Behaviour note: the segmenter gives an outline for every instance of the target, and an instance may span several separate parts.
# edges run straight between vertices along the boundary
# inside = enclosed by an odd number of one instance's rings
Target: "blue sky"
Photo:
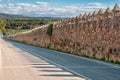
[[[1,13],[13,14],[29,16],[33,16],[48,17],[71,17],[76,16],[80,14],[88,13],[90,12],[97,11],[101,8],[103,8],[105,10],[108,6],[112,9],[113,7],[116,3],[120,5],[120,0],[0,0],[0,9]]]

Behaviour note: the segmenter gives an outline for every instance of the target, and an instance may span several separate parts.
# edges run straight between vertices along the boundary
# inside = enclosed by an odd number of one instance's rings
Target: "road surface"
[[[19,47],[19,43],[9,42],[5,42],[7,41],[0,40],[0,46],[1,44],[0,50],[1,54],[0,59],[1,63],[0,68],[0,80],[86,80],[68,71],[58,67],[59,66],[54,65],[39,57],[37,57],[28,52],[25,51],[21,49],[14,45],[18,45]],[[21,47],[25,49],[24,47],[20,46]]]
[[[46,74],[41,74],[38,76],[43,77],[52,77],[59,78],[54,80],[81,80],[81,78],[85,78],[87,80],[120,80],[120,65],[104,62],[96,60],[86,58],[73,55],[55,51],[42,48],[32,46],[19,43],[6,40],[8,41],[4,42],[6,44],[5,47],[9,48],[9,49],[14,51],[17,47],[18,50],[18,47],[20,51],[15,52],[18,53],[17,55],[22,55],[25,59],[28,58],[28,61],[32,63],[32,67],[36,69],[40,69],[38,70],[42,73],[46,72]],[[48,63],[46,66],[46,64],[41,65],[41,60],[46,63]],[[57,70],[53,70],[53,68],[60,68]],[[39,59],[36,61],[34,58],[34,57]],[[64,72],[61,74],[57,73],[59,72]],[[38,62],[40,64],[34,64]],[[20,61],[20,63],[22,62],[24,61]],[[36,73],[38,74],[37,71]],[[52,73],[54,74],[49,74]],[[67,79],[62,79],[65,78]],[[44,79],[39,79],[42,80]],[[4,45],[2,46],[4,47]],[[13,80],[12,78],[11,80]],[[31,80],[33,80],[32,78]],[[48,80],[47,78],[46,80]],[[15,56],[15,53],[14,54]],[[7,57],[7,54],[6,55]],[[62,70],[59,70],[60,69]]]

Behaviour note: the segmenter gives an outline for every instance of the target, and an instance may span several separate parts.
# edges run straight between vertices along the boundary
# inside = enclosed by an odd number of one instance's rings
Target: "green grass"
[[[6,29],[5,33],[8,35],[13,34],[14,34],[26,31],[27,30],[15,29]]]

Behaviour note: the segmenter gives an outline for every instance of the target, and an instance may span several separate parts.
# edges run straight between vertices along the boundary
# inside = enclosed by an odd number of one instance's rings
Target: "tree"
[[[48,44],[48,48],[50,48],[51,44],[52,37],[53,29],[53,23],[51,24],[49,24],[48,28],[46,34],[47,32],[47,34],[50,38],[50,43]]]
[[[0,32],[4,34],[5,34],[5,25],[4,21],[0,20]]]
[[[49,25],[46,33],[50,36],[52,36],[53,28],[53,23]]]

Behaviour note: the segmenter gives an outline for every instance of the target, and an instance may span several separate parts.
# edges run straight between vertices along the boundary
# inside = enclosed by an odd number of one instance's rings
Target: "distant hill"
[[[23,18],[25,17],[20,15],[16,15],[8,14],[0,13],[0,18],[3,19],[12,19],[19,18]]]
[[[8,14],[0,13],[0,18],[3,19],[29,19],[27,20],[32,19],[56,19],[54,20],[58,19],[62,19],[58,17],[31,17],[27,16],[19,15]]]

